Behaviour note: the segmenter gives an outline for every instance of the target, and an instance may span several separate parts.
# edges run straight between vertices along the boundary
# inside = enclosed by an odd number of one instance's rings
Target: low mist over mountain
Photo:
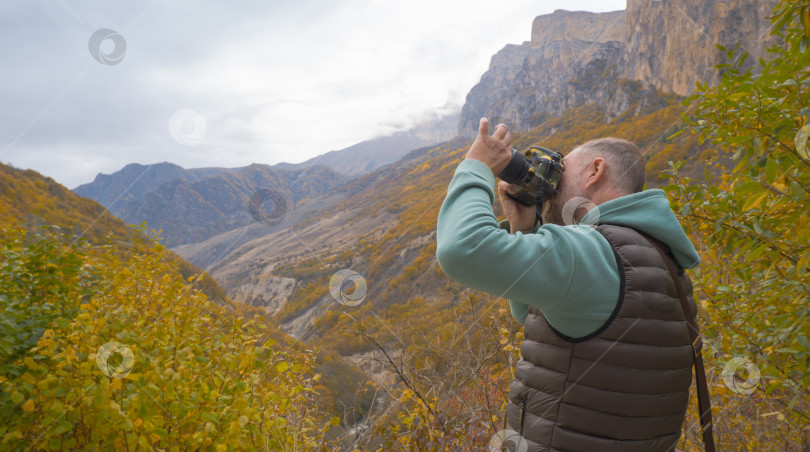
[[[441,116],[437,115],[423,121],[413,129],[365,141],[340,150],[328,152],[297,164],[281,163],[273,166],[280,168],[293,168],[320,164],[327,166],[339,172],[352,177],[360,175],[397,161],[410,151],[417,148],[439,144],[453,138],[456,134],[459,116],[457,112]]]

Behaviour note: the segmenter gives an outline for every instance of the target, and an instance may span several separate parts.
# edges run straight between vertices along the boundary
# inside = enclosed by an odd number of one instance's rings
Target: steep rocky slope
[[[628,0],[627,10],[607,13],[572,12],[559,10],[551,14],[537,17],[533,22],[531,41],[518,45],[507,45],[492,58],[489,69],[468,95],[459,124],[459,135],[473,136],[479,117],[486,116],[506,123],[514,129],[529,130],[548,115],[557,115],[569,108],[593,102],[607,108],[607,119],[622,114],[628,106],[643,100],[652,88],[681,95],[687,95],[698,81],[715,83],[721,74],[713,67],[722,62],[723,52],[715,47],[715,42],[731,48],[740,42],[751,53],[751,63],[765,53],[769,14],[776,0],[667,0]],[[643,89],[634,99],[617,82],[622,80],[639,81]]]

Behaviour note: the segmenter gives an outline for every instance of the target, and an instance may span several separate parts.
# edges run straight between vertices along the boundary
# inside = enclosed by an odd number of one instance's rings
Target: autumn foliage
[[[0,312],[3,342],[0,346],[0,441],[4,450],[70,450],[91,448],[95,450],[187,450],[207,448],[218,450],[297,450],[318,448],[329,424],[316,422],[313,386],[319,377],[311,374],[312,356],[306,352],[273,343],[263,322],[242,318],[215,304],[178,275],[162,258],[163,250],[158,245],[151,252],[137,253],[127,263],[110,256],[90,257],[84,244],[70,244],[56,233],[42,231],[35,235],[11,228],[3,231]],[[115,353],[99,356],[110,343]]]
[[[673,184],[666,188],[701,255],[701,267],[694,277],[701,304],[701,314],[715,401],[715,425],[722,441],[732,448],[752,450],[807,450],[810,446],[810,340],[810,267],[810,156],[807,139],[810,134],[810,2],[781,2],[774,12],[773,25],[780,44],[770,48],[771,58],[761,61],[752,69],[742,69],[748,54],[742,49],[725,49],[728,61],[719,67],[725,71],[718,86],[699,85],[689,102],[695,113],[686,118],[692,131],[703,141],[714,145],[721,156],[702,183],[678,174],[679,164],[672,163]]]

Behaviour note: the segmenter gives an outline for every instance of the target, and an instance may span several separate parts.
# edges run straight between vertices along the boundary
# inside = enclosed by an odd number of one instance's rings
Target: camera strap
[[[667,254],[659,241],[645,234],[641,233],[654,247],[662,257],[669,271],[675,285],[683,312],[688,326],[688,330],[694,353],[693,357],[699,413],[704,450],[708,452],[715,452],[715,447],[713,437],[712,426],[711,403],[702,355],[702,341],[696,323],[696,313],[692,312],[686,296],[686,292],[678,277],[678,273],[672,260]]]
[[[543,190],[538,190],[536,197],[536,204],[535,202],[536,210],[536,221],[541,225],[543,224],[542,217],[543,200],[544,192]]]

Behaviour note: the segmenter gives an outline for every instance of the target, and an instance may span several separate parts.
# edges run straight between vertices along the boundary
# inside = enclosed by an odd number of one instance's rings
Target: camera
[[[542,209],[542,202],[557,192],[556,188],[560,180],[564,167],[561,154],[555,152],[539,146],[532,146],[522,153],[513,148],[510,161],[502,172],[497,176],[501,179],[514,185],[515,195],[507,193],[509,197],[526,206],[537,205],[538,217]]]

